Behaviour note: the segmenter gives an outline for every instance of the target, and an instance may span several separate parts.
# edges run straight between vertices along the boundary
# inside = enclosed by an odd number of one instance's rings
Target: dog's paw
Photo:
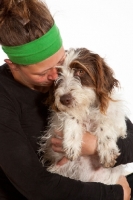
[[[80,152],[73,149],[74,148],[68,148],[70,149],[65,149],[66,157],[71,161],[75,160],[80,156]]]
[[[63,149],[65,153],[67,158],[72,161],[75,160],[80,156],[81,152],[82,141],[81,138],[78,137],[76,138],[75,139],[70,137],[68,140],[68,137],[66,141],[64,138],[63,145]]]
[[[116,162],[117,157],[120,155],[119,151],[118,151],[114,149],[112,150],[108,153],[106,151],[106,153],[103,157],[103,154],[101,159],[100,157],[100,161],[103,167],[109,168],[114,166]]]
[[[110,168],[114,166],[116,162],[116,160],[113,160],[109,163],[105,161],[102,163],[101,163],[103,167],[108,168]]]

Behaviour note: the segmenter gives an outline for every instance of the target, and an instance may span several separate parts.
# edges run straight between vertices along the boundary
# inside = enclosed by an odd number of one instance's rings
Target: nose
[[[51,68],[48,74],[48,80],[56,80],[58,77],[57,69],[55,68]]]
[[[60,97],[60,101],[62,104],[67,106],[71,104],[72,100],[73,99],[71,94],[66,94]]]

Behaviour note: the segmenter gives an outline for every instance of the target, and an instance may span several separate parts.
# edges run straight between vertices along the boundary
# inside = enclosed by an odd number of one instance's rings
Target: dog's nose
[[[72,98],[71,94],[66,94],[60,97],[60,101],[63,105],[67,105],[66,106],[71,104]]]

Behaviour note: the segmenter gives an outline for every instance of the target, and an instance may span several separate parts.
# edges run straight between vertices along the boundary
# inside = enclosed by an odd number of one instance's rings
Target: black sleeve
[[[132,122],[128,119],[126,119],[127,129],[127,137],[125,139],[121,139],[121,137],[118,141],[118,145],[121,153],[119,157],[118,156],[116,165],[125,164],[133,162],[133,126]]]
[[[67,178],[54,174],[48,172],[43,168],[38,159],[37,155],[33,149],[29,141],[23,132],[19,120],[19,116],[17,112],[16,113],[17,108],[15,108],[14,103],[7,95],[1,95],[0,102],[0,111],[1,115],[0,124],[0,166],[6,176],[18,191],[29,200],[62,200],[66,199],[73,200],[123,200],[123,190],[120,185],[108,186],[101,183],[85,183]]]

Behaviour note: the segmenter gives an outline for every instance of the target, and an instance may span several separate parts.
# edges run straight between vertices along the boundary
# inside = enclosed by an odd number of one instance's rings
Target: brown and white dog
[[[48,129],[41,139],[40,146],[40,151],[42,154],[42,160],[43,165],[46,161],[50,161],[50,166],[46,169],[53,173],[57,173],[67,177],[86,182],[92,181],[101,182],[107,184],[115,184],[122,173],[122,167],[120,166],[112,168],[116,162],[116,159],[120,153],[120,152],[116,143],[119,137],[124,138],[126,137],[126,125],[125,120],[126,116],[123,103],[116,90],[119,86],[118,80],[114,78],[113,71],[98,54],[93,53],[87,49],[83,48],[71,49],[67,52],[67,56],[62,67],[61,66],[59,76],[55,83],[55,89],[53,107],[56,109],[53,109],[50,120]],[[87,131],[97,136],[97,155],[84,157],[80,156],[83,134]],[[50,142],[51,137],[55,137],[55,130],[62,131],[63,133],[63,146],[65,154],[54,152],[51,147]],[[64,155],[71,160],[62,166],[58,166],[57,163]]]

